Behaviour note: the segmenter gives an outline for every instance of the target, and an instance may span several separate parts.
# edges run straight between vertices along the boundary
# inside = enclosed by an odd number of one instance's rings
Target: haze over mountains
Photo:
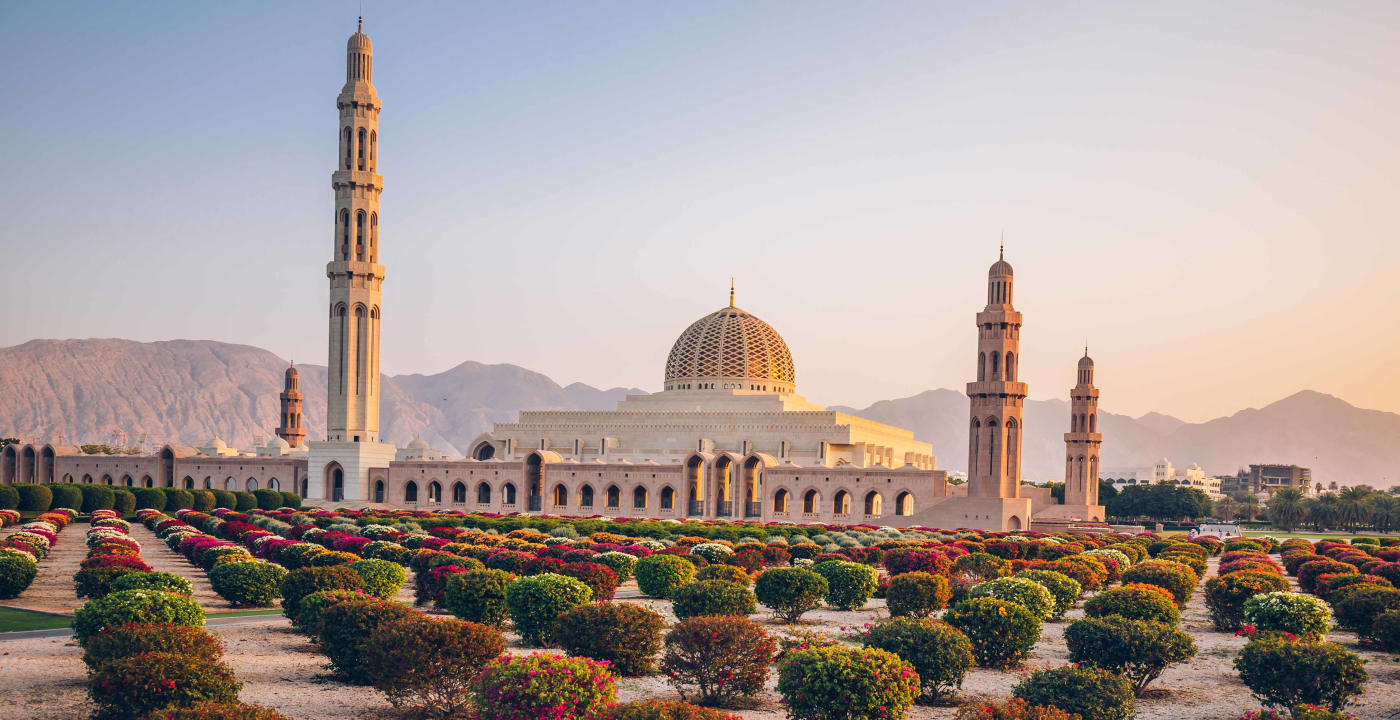
[[[247,448],[273,434],[286,361],[261,348],[216,342],[181,340],[147,343],[116,339],[38,340],[0,350],[0,436],[52,438],[62,433],[67,442],[110,442],[112,426],[126,431],[132,444],[145,432],[149,443],[176,442],[198,446],[216,434],[233,446]],[[1260,409],[1248,409],[1203,423],[1188,423],[1156,412],[1134,418],[1102,411],[1099,424],[1104,435],[1103,470],[1145,466],[1165,456],[1179,466],[1196,462],[1212,474],[1230,473],[1250,462],[1294,462],[1312,467],[1316,481],[1389,486],[1400,480],[1400,414],[1357,408],[1333,396],[1304,390]],[[563,387],[541,374],[508,364],[488,365],[468,361],[439,374],[382,377],[381,435],[400,446],[419,436],[449,454],[462,454],[473,439],[499,421],[512,421],[521,409],[612,409],[626,394],[645,392],[635,388],[598,389],[579,383]],[[932,443],[942,469],[965,470],[967,441],[967,398],[960,392],[939,388],[905,398],[882,401],[862,409],[832,407],[914,430],[917,438]],[[1068,414],[1067,400],[1027,400],[1024,449],[1027,480],[1058,479],[1063,475],[1063,440]],[[325,367],[298,364],[306,421],[311,439],[325,434]]]

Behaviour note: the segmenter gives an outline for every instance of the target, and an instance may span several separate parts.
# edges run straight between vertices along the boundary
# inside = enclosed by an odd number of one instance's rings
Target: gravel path
[[[73,522],[58,534],[49,554],[39,565],[39,571],[33,583],[17,598],[0,601],[0,606],[53,613],[70,614],[86,601],[78,599],[74,591],[73,577],[86,553],[84,538],[89,527],[87,523]]]

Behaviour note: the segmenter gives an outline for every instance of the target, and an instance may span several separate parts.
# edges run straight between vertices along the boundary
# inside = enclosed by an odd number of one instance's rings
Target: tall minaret
[[[298,373],[294,365],[289,365],[284,375],[284,389],[280,396],[280,423],[275,434],[286,441],[290,447],[294,448],[300,446],[304,440],[306,433],[302,424],[302,410],[303,396],[299,391],[298,386],[299,382]]]
[[[1004,248],[999,258],[989,269],[986,307],[976,315],[978,330],[978,356],[977,381],[967,384],[967,393],[970,398],[970,445],[968,471],[968,497],[973,498],[1018,498],[1021,477],[1022,413],[1028,386],[1017,381],[1019,365],[1019,339],[1023,316],[1013,308],[1013,268],[1004,259]]]
[[[395,446],[379,442],[379,350],[381,335],[381,286],[387,272],[378,262],[379,198],[383,179],[377,172],[377,122],[380,104],[372,79],[372,46],[369,38],[358,28],[347,44],[346,81],[336,100],[339,112],[337,168],[331,175],[336,207],[331,261],[325,267],[330,286],[327,391],[327,432],[325,441],[308,443],[307,498],[335,502],[367,502],[372,496],[372,473],[383,483],[396,452]]]
[[[387,274],[378,261],[379,200],[383,179],[377,172],[377,120],[381,105],[372,83],[372,46],[369,38],[359,30],[348,39],[346,81],[337,99],[339,147],[338,166],[331,178],[335,196],[335,223],[332,260],[325,270],[330,281],[327,442],[379,442],[379,355],[381,316],[381,285]]]
[[[1097,427],[1097,405],[1100,391],[1093,385],[1094,362],[1088,355],[1086,346],[1084,356],[1078,361],[1077,374],[1077,384],[1071,389],[1071,428],[1064,436],[1067,450],[1064,505],[1069,506],[1098,506],[1098,478],[1100,450],[1102,436]]]

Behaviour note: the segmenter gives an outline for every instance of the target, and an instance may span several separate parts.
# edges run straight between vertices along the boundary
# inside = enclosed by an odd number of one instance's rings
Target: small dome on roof
[[[284,450],[290,450],[290,444],[283,438],[279,436],[273,436],[266,446],[271,447],[278,447]]]
[[[430,449],[429,444],[424,441],[421,437],[415,437],[415,439],[408,444],[408,449],[413,450],[426,450]]]
[[[1094,361],[1088,356],[1086,351],[1086,353],[1078,362],[1078,366],[1081,368],[1092,368],[1094,365]]]
[[[216,435],[206,443],[206,446],[220,450],[227,449],[227,445]]]

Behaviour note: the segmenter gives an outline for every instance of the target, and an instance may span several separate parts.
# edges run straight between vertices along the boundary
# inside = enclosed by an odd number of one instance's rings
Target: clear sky
[[[774,325],[796,355],[799,391],[818,402],[858,405],[939,387],[959,389],[974,374],[975,314],[1003,230],[1024,317],[1022,374],[1035,398],[1066,397],[1085,339],[1097,361],[1105,409],[1137,415],[1152,409],[1195,421],[1270,402],[1307,387],[1368,407],[1399,412],[1400,205],[1400,2],[1361,2],[465,3],[368,0],[365,12],[381,99],[382,253],[387,269],[382,367],[391,374],[442,371],[464,360],[517,363],[560,381],[659,389],[666,351],[689,322],[725,304],[730,274],[738,283],[738,304]],[[6,92],[0,119],[0,346],[42,337],[204,338],[257,345],[301,361],[325,363],[325,263],[331,256],[337,96],[358,2],[247,2],[4,2],[0,7],[0,60]]]

